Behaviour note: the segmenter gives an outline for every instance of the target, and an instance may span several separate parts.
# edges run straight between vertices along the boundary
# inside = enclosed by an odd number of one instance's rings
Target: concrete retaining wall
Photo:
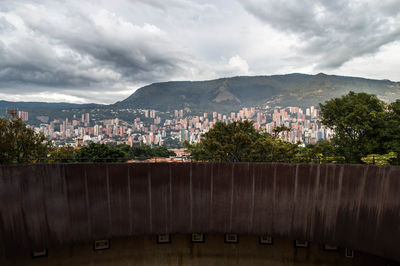
[[[161,233],[235,233],[243,235],[266,235],[337,245],[400,261],[400,167],[392,167],[357,165],[268,164],[258,163],[136,163],[132,164],[69,164],[0,166],[0,257],[10,257],[40,249],[80,243],[89,243],[94,240],[139,235],[151,235]]]

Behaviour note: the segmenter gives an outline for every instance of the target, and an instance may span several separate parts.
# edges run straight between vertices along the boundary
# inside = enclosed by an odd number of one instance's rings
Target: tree
[[[173,156],[176,156],[176,153],[167,149],[167,148],[162,146],[152,147],[153,156],[156,157],[161,157],[165,158]]]
[[[296,156],[298,162],[302,162],[323,163],[330,163],[334,164],[339,163],[344,163],[346,159],[342,156],[338,155],[337,148],[330,142],[326,140],[322,140],[315,144],[310,144],[300,150],[300,151]]]
[[[65,146],[57,147],[52,147],[50,150],[48,158],[48,162],[51,163],[66,163],[75,162],[75,152],[74,148],[70,145]]]
[[[390,152],[390,153],[382,155],[378,154],[371,154],[365,157],[361,158],[362,161],[367,164],[383,165],[387,165],[394,164],[398,157],[397,153],[393,152]]]
[[[148,145],[141,145],[137,146],[133,146],[133,147],[129,149],[128,154],[129,158],[132,159],[139,160],[143,160],[155,157],[165,157],[176,156],[176,155],[173,151],[169,151],[166,147],[159,146],[155,147],[152,147]]]
[[[238,121],[227,124],[220,122],[215,123],[214,127],[201,136],[201,141],[197,144],[190,144],[186,142],[185,144],[191,153],[194,160],[209,161],[231,162],[248,161],[250,160],[250,153],[252,148],[252,144],[260,137],[260,133],[255,129],[252,121]]]
[[[134,146],[130,149],[129,153],[129,157],[132,159],[139,160],[143,160],[148,159],[153,157],[153,153],[150,145],[140,145],[138,146]]]
[[[8,164],[13,163],[34,163],[47,161],[49,152],[53,144],[48,140],[45,137],[42,133],[37,133],[23,124],[21,119],[14,120],[10,121],[6,119],[0,119],[0,163]]]
[[[297,152],[297,145],[289,143],[265,133],[263,133],[255,129],[252,121],[239,121],[227,124],[218,121],[211,130],[202,135],[199,143],[195,144],[184,143],[190,152],[193,160],[200,161],[238,162],[254,162],[290,161]]]
[[[387,111],[385,115],[386,116],[383,122],[384,126],[380,133],[379,140],[385,153],[394,152],[400,155],[400,100],[396,100],[396,101],[392,103],[388,106]]]
[[[277,138],[277,135],[272,136],[264,133],[253,143],[250,156],[250,161],[257,162],[293,162],[295,159],[299,151],[298,149],[298,145],[287,142],[281,139]]]
[[[127,154],[117,147],[104,144],[91,143],[87,146],[80,149],[75,152],[75,156],[77,161],[82,162],[123,162],[127,160]]]
[[[336,98],[325,102],[325,104],[320,104],[321,114],[322,118],[321,123],[334,130],[335,134],[332,140],[332,144],[337,148],[337,152],[345,157],[347,162],[354,163],[360,163],[362,157],[375,153],[381,153],[385,152],[384,148],[381,144],[380,140],[382,139],[382,131],[385,127],[384,123],[386,114],[385,112],[386,106],[384,102],[380,100],[374,95],[363,93],[357,93],[352,92],[340,98]]]
[[[277,138],[282,134],[280,133],[284,134],[290,132],[291,129],[289,127],[285,126],[278,126],[273,129],[273,137],[275,138]]]

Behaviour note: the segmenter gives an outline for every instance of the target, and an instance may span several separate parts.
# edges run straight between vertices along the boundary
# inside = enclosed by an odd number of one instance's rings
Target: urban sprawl
[[[131,146],[140,144],[173,146],[177,147],[185,141],[193,143],[199,142],[201,134],[207,132],[218,121],[229,123],[240,120],[253,120],[255,128],[272,134],[275,127],[284,126],[291,128],[290,132],[281,135],[285,140],[294,143],[312,144],[322,140],[328,139],[333,135],[332,131],[322,126],[319,122],[318,110],[313,106],[306,108],[295,107],[277,108],[268,107],[262,108],[244,108],[239,111],[226,114],[215,112],[192,115],[185,110],[175,110],[171,112],[165,112],[141,109],[137,110],[128,110],[132,115],[132,121],[123,121],[118,118],[103,120],[96,120],[94,113],[77,113],[62,120],[55,120],[35,126],[30,126],[37,132],[42,132],[57,145],[70,144],[74,146],[86,145],[91,142],[101,143],[126,144]],[[28,120],[28,112],[19,111],[18,116],[24,120]],[[37,117],[41,119],[45,121],[45,117]]]

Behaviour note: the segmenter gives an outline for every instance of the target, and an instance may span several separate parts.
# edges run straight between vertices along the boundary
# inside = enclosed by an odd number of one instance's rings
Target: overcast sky
[[[400,0],[196,0],[37,0],[0,0],[0,99],[15,101],[51,101],[113,103],[130,95],[138,88],[149,83],[173,80],[201,80],[240,75],[270,75],[296,72],[314,74],[321,72],[333,74],[400,81]]]

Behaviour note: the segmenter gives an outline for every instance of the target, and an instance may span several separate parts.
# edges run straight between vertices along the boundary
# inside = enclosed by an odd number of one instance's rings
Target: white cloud
[[[244,75],[249,74],[249,67],[247,61],[242,58],[238,55],[234,55],[236,56],[231,57],[229,61],[229,65],[234,68],[238,69],[240,73],[241,73]]]

